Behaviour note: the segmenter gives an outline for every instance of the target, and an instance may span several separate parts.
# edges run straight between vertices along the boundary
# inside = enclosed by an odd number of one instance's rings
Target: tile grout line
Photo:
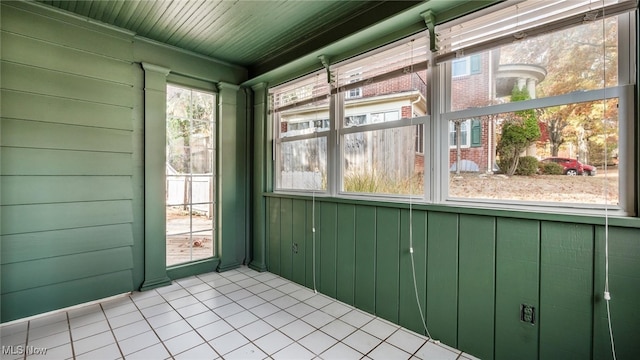
[[[25,349],[28,345],[29,347],[29,336],[31,321],[28,321],[27,324],[27,328],[25,342]],[[27,352],[25,351],[24,355],[23,360],[26,360],[27,356]]]
[[[169,358],[174,359],[174,357],[169,350],[164,342],[158,335],[156,331],[152,325],[149,322],[148,318],[144,315],[136,302],[131,298],[132,302],[149,327],[150,327],[153,332],[158,339],[169,355]],[[154,345],[151,345],[144,348],[138,350],[132,353],[133,354],[134,354],[143,350],[149,348]],[[157,291],[156,292],[157,296],[161,296]],[[155,291],[155,289],[153,289],[149,291]],[[124,355],[122,357],[126,358]],[[138,334],[139,335],[134,335],[136,336],[140,335]],[[130,355],[132,354],[127,354]]]
[[[67,324],[69,333],[70,343],[72,355],[72,359],[76,359],[75,348],[73,344],[74,343],[73,336],[71,329],[71,326],[69,312],[65,312],[67,320]]]
[[[109,327],[109,330],[113,338],[123,360],[124,358],[125,360],[125,356],[118,340],[115,335],[114,330],[109,319],[109,318],[106,313],[102,303],[99,304],[99,305],[104,315],[106,320]]]

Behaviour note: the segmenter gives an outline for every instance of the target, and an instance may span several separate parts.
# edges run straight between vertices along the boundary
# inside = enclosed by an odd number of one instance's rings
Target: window
[[[424,157],[416,154],[420,127],[427,121],[426,94],[426,64],[424,60],[428,50],[426,37],[422,37],[402,41],[378,52],[340,64],[336,64],[334,70],[337,75],[337,96],[341,91],[345,93],[344,99],[338,95],[336,106],[344,116],[344,122],[338,125],[339,146],[337,156],[339,178],[337,185],[337,192],[348,195],[406,196],[407,195],[424,194]],[[346,94],[353,89],[349,86],[356,86],[362,90],[362,96],[356,100]],[[362,80],[358,83],[354,83],[349,75],[357,71]]]
[[[399,112],[400,111],[394,110],[396,111],[391,111],[375,113],[372,113],[370,123],[373,123],[386,122],[398,120],[400,119]]]
[[[466,148],[471,147],[477,147],[482,146],[482,124],[480,120],[476,119],[467,119],[465,120],[449,121],[449,144],[450,148],[456,148],[458,145],[458,137],[460,140],[460,147]]]
[[[455,77],[467,76],[473,74],[479,74],[481,71],[481,57],[478,55],[472,55],[464,58],[452,60],[451,64],[452,70],[452,76]]]
[[[172,85],[167,85],[166,152],[166,222],[167,266],[213,257],[215,252],[215,221],[216,217],[215,170],[216,129],[215,122],[215,95]]]
[[[279,190],[320,190],[332,196],[406,197],[421,198],[425,202],[495,206],[509,208],[551,209],[568,212],[600,211],[605,205],[621,214],[632,214],[634,194],[633,143],[635,103],[635,19],[632,2],[611,2],[593,18],[588,2],[554,2],[554,14],[548,13],[545,2],[525,1],[515,7],[508,3],[437,26],[439,53],[429,52],[427,34],[420,34],[330,67],[333,83],[323,85],[323,91],[308,91],[308,100],[298,100],[295,110],[275,104],[276,138],[276,182]],[[291,111],[305,118],[327,119],[326,130],[300,129],[289,137],[283,118]],[[271,90],[276,98],[285,87],[316,89],[311,78],[294,81]],[[286,182],[283,177],[290,172],[299,174]],[[428,93],[433,94],[433,109],[426,100]],[[553,158],[565,158],[571,161],[558,163]],[[358,89],[359,97],[352,96],[353,89]],[[577,162],[576,171],[568,168]]]
[[[619,53],[632,44],[628,39],[630,15],[624,14],[559,29],[555,31],[492,47],[489,42],[483,51],[474,55],[488,66],[495,77],[482,76],[459,78],[465,59],[452,59],[441,63],[449,94],[441,90],[439,94],[446,105],[439,117],[449,134],[449,148],[444,165],[449,175],[441,182],[448,185],[442,201],[497,201],[505,203],[592,208],[607,205],[629,210],[629,202],[619,189],[632,179],[625,169],[614,165],[613,155],[622,148],[624,129],[631,127],[632,87],[633,79],[628,76],[630,66]],[[600,176],[571,177],[575,174]]]
[[[470,120],[465,120],[461,121],[449,121],[449,146],[453,148],[458,147],[458,138],[460,141],[459,143],[460,147],[469,147],[470,139],[470,133],[469,128],[470,124]]]
[[[327,139],[331,126],[329,112],[329,87],[327,83],[322,81],[327,75],[323,72],[319,72],[308,77],[270,90],[271,111],[277,130],[276,137],[276,176],[275,183],[276,189],[299,191],[325,191],[327,184]]]
[[[350,89],[345,93],[345,97],[349,99],[350,98],[357,98],[362,97],[362,89],[361,87],[358,87]],[[355,72],[348,75],[349,77],[349,83],[354,83],[360,81],[361,79],[362,74],[361,69],[356,69]]]

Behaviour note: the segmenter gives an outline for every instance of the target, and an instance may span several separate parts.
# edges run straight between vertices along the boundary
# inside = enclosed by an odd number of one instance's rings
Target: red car
[[[573,176],[578,175],[584,175],[595,176],[597,171],[595,167],[587,164],[583,164],[576,159],[557,157],[549,157],[540,161],[543,162],[553,162],[557,163],[563,167],[565,175]]]

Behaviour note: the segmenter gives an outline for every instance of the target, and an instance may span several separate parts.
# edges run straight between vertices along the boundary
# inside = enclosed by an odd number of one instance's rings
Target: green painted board
[[[2,265],[2,295],[6,294],[49,285],[59,283],[131,269],[132,265],[131,248],[128,246],[117,248],[49,258]],[[18,273],[21,276],[13,276]]]
[[[355,271],[355,205],[347,204],[339,204],[337,210],[337,262],[336,266],[337,280],[337,285],[336,298],[341,301],[350,305],[354,305]]]
[[[376,307],[375,301],[376,297],[375,279],[376,269],[376,227],[374,226],[376,219],[376,208],[371,206],[357,206],[356,211],[355,225],[356,231],[355,248],[355,306],[370,313],[375,313]]]
[[[308,228],[306,222],[306,201],[297,199],[293,200],[292,209],[292,274],[291,279],[295,282],[301,285],[305,285],[306,277],[306,252]]]
[[[130,107],[97,103],[59,97],[11,91],[3,88],[0,92],[0,103],[2,107],[2,117],[7,118],[30,120],[54,123],[125,130],[132,130],[134,113]]]
[[[44,203],[74,202],[81,201],[124,200],[133,198],[132,180],[130,176],[6,176],[2,178],[1,196],[3,205],[22,205]]]
[[[274,198],[269,198],[267,205],[269,212],[268,231],[269,237],[267,243],[267,267],[270,272],[279,275],[281,271],[280,261],[281,255],[280,251],[281,247],[280,232],[281,217],[280,210],[280,199]]]
[[[592,347],[591,342],[592,327],[593,259],[594,234],[593,227],[589,225],[552,222],[541,222],[540,257],[540,355],[540,359],[565,358],[591,358]]]
[[[532,305],[539,313],[539,261],[540,241],[539,222],[534,220],[528,220],[504,218],[498,218],[496,229],[496,306],[495,343],[495,359],[538,359],[539,324],[530,324],[520,320],[520,304]]]
[[[293,210],[293,204],[291,199],[282,199],[280,209],[280,232],[280,276],[290,280],[292,279],[292,250]]]
[[[83,76],[67,74],[13,63],[3,62],[1,70],[2,86],[11,90],[77,99],[92,102],[130,107],[133,108],[133,86],[99,80]]]
[[[84,76],[124,84],[132,85],[132,71],[131,62],[120,60],[70,48],[48,42],[10,33],[2,33],[2,48],[3,60],[56,71]]]
[[[12,235],[3,235],[1,240],[2,244],[2,251],[0,255],[2,264],[35,260],[97,251],[133,245],[132,229],[131,224],[118,224],[90,227],[40,232],[34,232]]]
[[[618,359],[635,359],[640,351],[640,342],[638,342],[638,329],[640,329],[640,314],[637,310],[638,302],[640,298],[640,245],[640,229],[610,227],[608,231],[609,273],[610,310],[616,354]],[[606,233],[604,227],[597,227],[596,232],[596,252],[594,268],[594,294],[593,359],[613,359],[612,354],[607,320],[606,303],[603,299],[603,295],[605,287],[605,265]]]
[[[320,251],[319,234],[320,221],[321,221],[318,201],[306,201],[306,223],[307,233],[305,249],[305,282],[306,286],[312,289],[317,289],[319,282],[319,269],[320,265],[319,258]],[[314,234],[314,225],[316,230]]]
[[[319,204],[321,222],[318,235],[320,252],[318,253],[319,257],[316,261],[320,262],[320,270],[318,279],[318,291],[334,298],[336,297],[336,270],[337,260],[336,256],[337,220],[337,205],[333,203],[323,202]]]
[[[400,249],[399,245],[400,231],[400,210],[391,208],[379,208],[377,212],[376,221],[377,244],[376,249],[376,315],[392,322],[398,323],[399,309],[399,255]]]
[[[4,30],[68,47],[119,59],[133,59],[132,35],[119,34],[115,36],[108,34],[105,28],[100,28],[100,31],[92,31],[86,27],[74,26],[67,16],[64,22],[45,16],[38,16],[27,11],[9,6],[5,6],[7,2],[2,2],[2,29]],[[34,25],[37,21],[38,27]]]
[[[68,229],[79,227],[86,227],[115,224],[129,223],[133,222],[131,200],[116,200],[114,201],[82,202],[50,204],[22,205],[5,206],[2,210],[2,235],[41,231]]]
[[[495,218],[491,217],[461,214],[459,220],[459,267],[458,334],[458,349],[464,351],[482,359],[492,359],[494,355],[494,335],[492,330],[494,326],[495,280]]]
[[[118,294],[122,294],[132,291],[132,274],[130,270],[124,270],[118,272],[80,279],[26,290],[2,295],[2,309],[0,315],[2,322],[6,322],[91,301],[101,299]]]
[[[17,120],[2,118],[2,145],[9,147],[22,147],[56,149],[132,153],[132,131],[59,124],[31,121]]]
[[[426,308],[426,259],[427,255],[426,212],[417,210],[401,210],[400,238],[400,245],[399,254],[400,258],[399,289],[399,325],[418,333],[426,335],[422,318],[425,314]],[[410,253],[411,243],[413,248],[413,267]],[[420,303],[419,308],[416,298],[416,286]],[[414,267],[415,269],[415,288],[414,285]],[[420,307],[422,312],[422,317],[420,314]]]
[[[17,148],[3,147],[1,157],[1,175],[67,175],[108,175],[115,176],[132,174],[132,159],[131,154],[121,153],[77,151],[65,150]]]
[[[458,214],[430,212],[427,218],[428,241],[427,254],[427,304],[426,319],[432,337],[452,347],[457,347],[457,327],[458,319],[457,315],[458,295]]]

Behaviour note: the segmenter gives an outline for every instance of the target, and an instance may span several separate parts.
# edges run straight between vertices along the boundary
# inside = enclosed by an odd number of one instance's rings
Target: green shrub
[[[561,165],[554,162],[543,162],[542,164],[541,162],[539,168],[541,173],[545,175],[561,175],[564,173],[564,169]]]
[[[515,173],[517,175],[523,175],[527,176],[532,175],[537,173],[538,169],[538,161],[535,157],[531,156],[525,156],[519,158],[518,164]]]

